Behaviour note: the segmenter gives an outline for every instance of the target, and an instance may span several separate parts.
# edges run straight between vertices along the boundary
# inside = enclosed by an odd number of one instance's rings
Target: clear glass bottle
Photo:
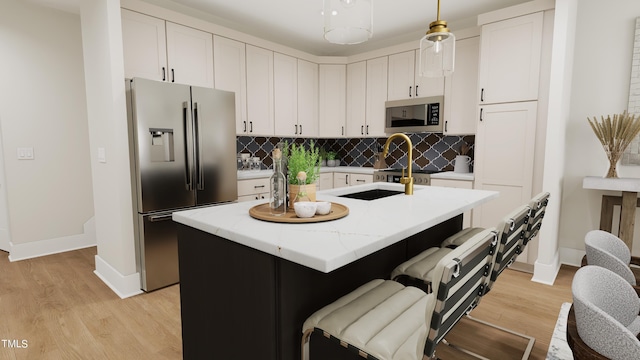
[[[281,157],[276,157],[276,151],[274,151],[274,172],[270,180],[270,199],[269,203],[270,213],[273,215],[280,216],[286,214],[287,208],[286,179],[282,171],[282,161]]]

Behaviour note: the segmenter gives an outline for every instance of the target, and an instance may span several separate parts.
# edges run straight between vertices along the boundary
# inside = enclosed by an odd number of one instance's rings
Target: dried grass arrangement
[[[605,119],[603,115],[600,122],[595,116],[593,119],[587,118],[588,121],[595,134],[603,146],[610,164],[609,169],[605,177],[610,178],[617,178],[617,163],[625,150],[636,136],[640,133],[640,117],[636,119],[635,115],[630,115],[626,111],[622,114],[614,114],[612,120],[610,115]]]

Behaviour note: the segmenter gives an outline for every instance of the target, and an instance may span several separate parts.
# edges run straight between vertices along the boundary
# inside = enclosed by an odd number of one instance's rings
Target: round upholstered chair
[[[576,272],[572,283],[573,305],[578,335],[587,346],[603,356],[615,360],[637,359],[640,353],[640,341],[637,337],[640,332],[640,299],[633,288],[625,279],[611,271],[602,267],[587,265]]]
[[[592,230],[586,234],[585,239],[586,261],[587,265],[594,265],[606,268],[621,276],[632,285],[637,285],[637,280],[636,276],[630,267],[630,263],[638,263],[640,259],[631,256],[630,250],[624,242],[616,236],[608,232],[600,230]]]

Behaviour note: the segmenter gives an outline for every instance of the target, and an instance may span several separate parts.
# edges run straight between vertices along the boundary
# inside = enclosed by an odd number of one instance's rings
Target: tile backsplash
[[[313,141],[318,146],[323,148],[327,151],[335,151],[340,159],[340,166],[373,167],[376,153],[381,150],[387,138],[313,139],[270,137],[237,136],[237,153],[250,153],[252,157],[258,157],[262,159],[262,169],[272,168],[271,152],[279,141],[293,142],[307,146]],[[473,161],[473,155],[475,136],[448,136],[438,133],[414,133],[408,134],[413,144],[413,168],[424,170],[453,171],[455,157],[460,154],[460,146],[466,143],[470,146],[469,154]],[[389,155],[386,159],[388,167],[405,167],[407,159],[406,146],[401,139],[397,139],[390,145]]]

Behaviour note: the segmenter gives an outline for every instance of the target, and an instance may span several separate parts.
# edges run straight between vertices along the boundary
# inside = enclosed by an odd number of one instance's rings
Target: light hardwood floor
[[[0,340],[0,359],[181,359],[181,333],[179,289],[178,285],[123,300],[113,293],[94,273],[95,247],[33,259],[10,263],[6,253],[0,251]],[[576,268],[563,266],[553,287],[530,282],[531,274],[508,270],[503,273],[492,290],[472,313],[474,317],[533,336],[537,339],[530,359],[544,359],[561,304],[571,301],[570,283]],[[496,348],[508,342],[508,337],[490,336]],[[26,339],[28,348],[8,348],[9,342],[3,340],[17,340],[20,345]],[[477,338],[479,330],[462,330],[462,337],[468,339]]]

